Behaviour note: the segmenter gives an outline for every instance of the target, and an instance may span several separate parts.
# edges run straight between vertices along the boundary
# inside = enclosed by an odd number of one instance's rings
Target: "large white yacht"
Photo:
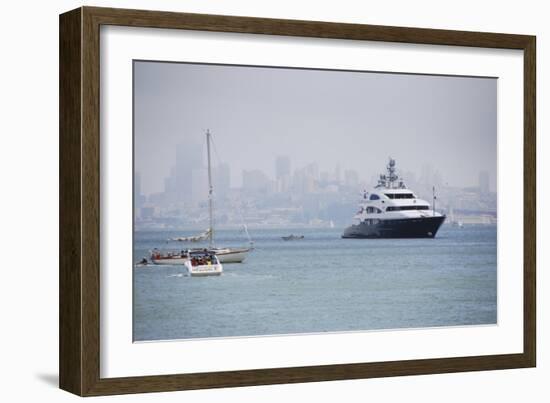
[[[390,158],[387,167],[387,174],[381,174],[377,185],[369,192],[365,191],[359,210],[354,217],[355,223],[345,229],[342,238],[433,238],[446,217],[435,211],[435,207],[431,208],[428,202],[417,197],[396,174],[395,160]],[[434,204],[435,202],[435,190],[434,192]]]

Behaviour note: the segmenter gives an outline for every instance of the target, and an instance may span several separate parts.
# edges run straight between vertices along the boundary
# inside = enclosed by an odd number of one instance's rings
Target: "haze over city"
[[[135,120],[134,125],[135,170],[140,176],[141,192],[146,195],[165,191],[165,182],[176,164],[176,153],[178,149],[197,164],[205,164],[204,133],[208,127],[213,134],[214,144],[213,162],[230,168],[230,187],[242,187],[244,171],[261,171],[269,178],[276,180],[276,157],[288,157],[293,171],[315,163],[319,172],[334,173],[338,168],[343,178],[345,171],[356,171],[360,181],[369,182],[383,170],[389,156],[396,158],[401,172],[411,172],[419,179],[428,168],[437,173],[446,184],[460,187],[477,186],[481,171],[487,174],[490,191],[496,189],[496,97],[497,79],[480,78],[331,71],[153,62],[135,62],[134,69]]]

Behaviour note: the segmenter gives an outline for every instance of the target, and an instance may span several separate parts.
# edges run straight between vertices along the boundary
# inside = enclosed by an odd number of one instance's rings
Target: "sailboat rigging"
[[[246,225],[244,226],[245,232],[249,240],[249,247],[243,247],[239,248],[231,247],[216,247],[214,241],[214,221],[213,190],[211,160],[211,134],[209,130],[206,131],[207,154],[208,174],[208,200],[209,222],[209,228],[202,233],[195,236],[170,238],[169,241],[188,242],[200,242],[208,239],[208,248],[193,248],[176,254],[172,253],[162,254],[156,249],[151,253],[151,261],[156,264],[185,264],[189,257],[194,252],[201,251],[215,254],[221,263],[241,263],[246,259],[247,255],[253,248],[253,243],[248,232]]]

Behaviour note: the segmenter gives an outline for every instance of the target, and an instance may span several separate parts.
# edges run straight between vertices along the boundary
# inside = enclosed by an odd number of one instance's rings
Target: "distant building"
[[[486,171],[482,171],[480,172],[479,173],[479,177],[478,181],[479,189],[480,194],[487,194],[490,192],[489,181],[489,173]]]
[[[291,186],[291,179],[289,175],[286,175],[276,180],[276,192],[281,193],[285,193],[289,191]]]
[[[148,200],[149,203],[156,206],[161,206],[166,204],[166,193],[164,192],[157,192],[159,193],[154,193],[149,195]]]
[[[316,164],[310,164],[303,168],[295,170],[292,179],[292,191],[297,194],[304,194],[316,192],[318,189],[319,179],[319,175],[318,168]]]
[[[313,178],[312,176],[306,175],[304,182],[304,184],[303,193],[308,194],[308,193],[312,193],[317,191],[317,185],[318,181]]]
[[[208,173],[207,168],[196,168],[191,171],[191,176],[188,180],[190,185],[192,186],[191,201],[194,205],[196,205],[207,200],[208,198]]]
[[[330,180],[330,173],[325,171],[324,171],[320,173],[320,183],[322,186],[326,186]]]
[[[275,161],[276,181],[277,192],[288,192],[290,187],[291,181],[291,165],[290,158],[286,156],[278,156]]]
[[[139,172],[135,172],[134,175],[134,203],[136,208],[138,208],[142,206],[145,201],[145,197],[142,193],[141,188],[141,176]]]
[[[224,197],[228,195],[230,190],[231,182],[231,172],[230,167],[228,163],[222,163],[215,168],[213,174],[213,179],[214,191],[216,195],[220,197]]]
[[[337,165],[334,172],[334,180],[336,184],[340,184],[341,182],[341,169],[340,164],[337,164]]]
[[[204,177],[203,176],[204,170],[203,157],[204,153],[201,145],[189,142],[177,145],[176,150],[176,159],[175,164],[172,168],[169,176],[164,180],[165,190],[165,202],[172,204],[191,203],[195,202],[201,198],[205,198],[203,186]]]
[[[344,173],[344,184],[348,187],[357,187],[359,182],[359,176],[356,170],[345,170]]]
[[[261,192],[265,192],[269,191],[270,187],[270,183],[269,179],[265,174],[265,173],[259,170],[243,170],[242,177],[243,186],[243,190],[250,193]]]
[[[305,179],[305,175],[303,169],[298,169],[294,171],[292,179],[292,192],[296,194],[300,194],[303,193]]]
[[[144,205],[146,197],[141,193],[141,176],[139,172],[134,172],[134,185],[133,192],[134,214],[135,218],[140,217],[140,208]]]
[[[305,174],[307,178],[312,180],[314,181],[318,181],[319,179],[319,169],[317,163],[309,163],[305,168]]]
[[[134,172],[134,199],[138,199],[141,195],[141,176],[139,172]]]
[[[142,219],[150,219],[154,218],[155,214],[155,208],[152,206],[145,206],[140,209],[140,214]]]
[[[291,171],[291,167],[290,158],[286,156],[281,156],[277,157],[275,162],[276,168],[276,179],[278,180],[286,176],[290,176]]]

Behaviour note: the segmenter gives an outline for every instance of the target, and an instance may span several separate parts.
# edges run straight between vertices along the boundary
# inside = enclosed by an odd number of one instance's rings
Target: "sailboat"
[[[171,254],[161,254],[157,252],[151,255],[151,261],[156,264],[184,264],[188,259],[190,254],[194,252],[208,252],[216,255],[220,263],[242,263],[253,248],[253,243],[251,240],[246,226],[243,227],[249,239],[250,247],[219,247],[215,246],[214,239],[213,199],[212,171],[211,166],[211,133],[207,129],[206,133],[208,172],[208,198],[209,220],[209,228],[198,236],[170,238],[169,241],[187,242],[196,242],[208,239],[208,248],[191,248],[180,254],[176,258]]]

